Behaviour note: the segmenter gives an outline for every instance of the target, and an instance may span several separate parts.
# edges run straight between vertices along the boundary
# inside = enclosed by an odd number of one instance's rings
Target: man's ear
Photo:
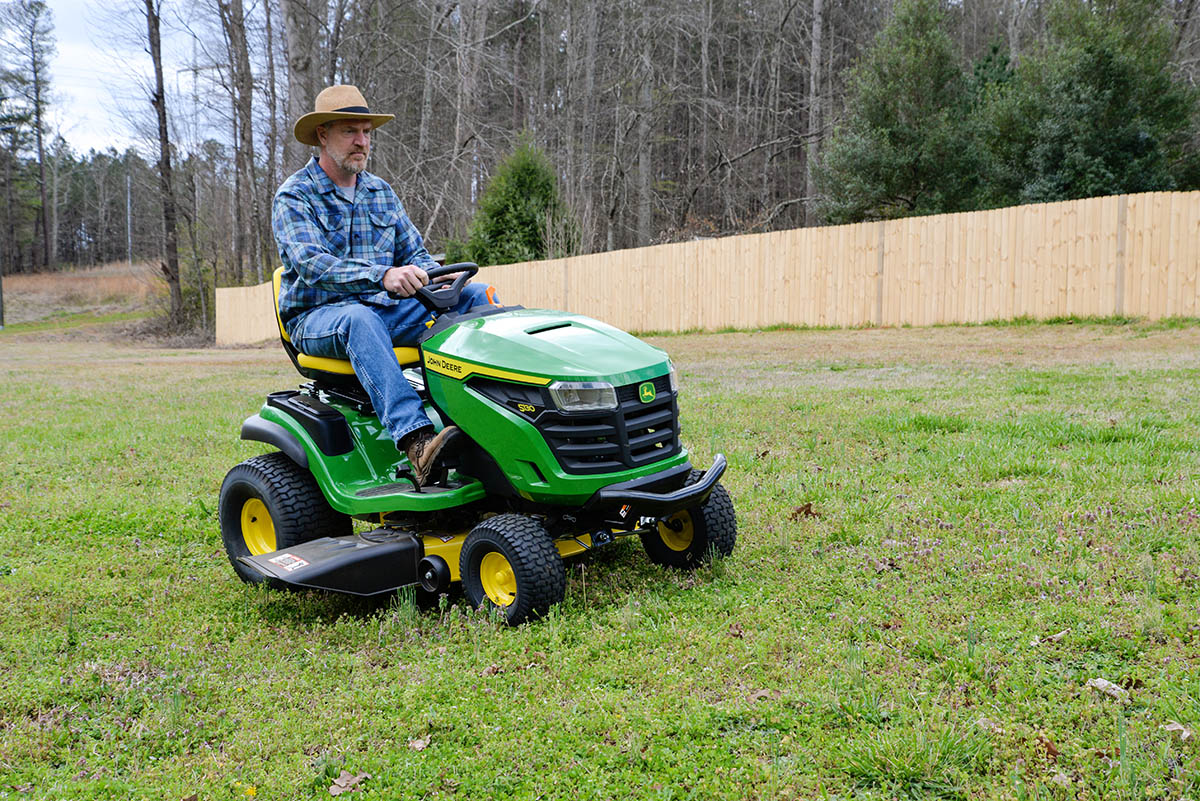
[[[327,124],[320,124],[315,127],[314,130],[320,146],[324,148],[327,135]]]

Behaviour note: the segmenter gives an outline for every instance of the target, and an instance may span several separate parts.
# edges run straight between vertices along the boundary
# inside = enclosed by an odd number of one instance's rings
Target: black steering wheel
[[[438,266],[426,271],[430,284],[419,289],[412,295],[432,313],[443,313],[455,307],[459,302],[462,290],[470,278],[477,274],[479,268],[477,264],[469,262],[463,262]],[[452,282],[437,282],[436,279],[455,273],[461,273]],[[392,297],[398,297],[393,292]]]

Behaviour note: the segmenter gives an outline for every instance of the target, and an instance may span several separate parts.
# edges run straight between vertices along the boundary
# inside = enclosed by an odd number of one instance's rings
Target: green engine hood
[[[433,403],[445,419],[453,422],[488,454],[513,490],[526,500],[557,505],[581,505],[602,487],[643,477],[687,462],[686,450],[663,448],[663,456],[635,466],[627,462],[606,472],[567,469],[553,451],[540,426],[546,414],[556,417],[543,390],[555,381],[605,381],[618,388],[657,380],[660,391],[670,364],[666,353],[611,326],[584,316],[552,311],[515,309],[454,322],[422,343],[426,383]],[[632,447],[630,437],[654,436],[656,429],[629,428],[638,420],[636,406],[629,422],[625,411],[563,418],[558,426],[582,425],[587,431],[579,436],[589,441],[604,435],[624,453]],[[521,396],[502,401],[486,394],[474,377],[529,387]],[[612,430],[601,434],[590,430],[613,422]],[[667,406],[674,416],[674,395]],[[614,425],[619,417],[627,423]]]
[[[472,373],[531,383],[548,384],[547,379],[606,381],[619,386],[663,374],[668,360],[667,354],[614,327],[582,315],[532,309],[520,309],[464,321],[423,343],[427,368],[462,380]]]

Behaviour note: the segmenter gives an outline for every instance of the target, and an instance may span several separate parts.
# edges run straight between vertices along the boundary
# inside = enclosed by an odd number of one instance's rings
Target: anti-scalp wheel
[[[656,531],[640,535],[643,545],[651,561],[657,564],[676,569],[690,570],[708,562],[712,558],[721,558],[731,554],[736,542],[736,516],[732,502],[724,487],[717,482],[708,499],[702,506],[686,509],[660,521]],[[685,483],[689,485],[699,480],[702,472],[693,470]]]
[[[337,537],[352,533],[350,517],[332,510],[309,470],[301,467],[283,453],[277,452],[250,458],[230,470],[223,483],[219,498],[219,518],[223,542],[228,557],[237,575],[247,583],[259,583],[265,578],[238,561],[239,557],[267,553],[322,537]]]

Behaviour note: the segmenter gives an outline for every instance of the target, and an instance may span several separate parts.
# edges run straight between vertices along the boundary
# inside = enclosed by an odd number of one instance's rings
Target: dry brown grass
[[[68,271],[13,275],[4,277],[5,322],[11,324],[36,321],[58,314],[88,311],[97,312],[126,311],[144,308],[155,302],[163,292],[163,283],[149,263],[135,263],[132,267],[123,261],[92,268]]]
[[[1124,325],[1092,324],[1017,325],[801,331],[768,331],[652,337],[647,340],[670,352],[676,360],[690,364],[697,373],[727,376],[741,375],[769,386],[792,374],[805,374],[800,383],[812,383],[810,373],[820,373],[836,382],[850,369],[860,376],[872,370],[898,374],[932,367],[986,369],[1014,367],[1041,370],[1065,368],[1110,367],[1121,370],[1200,368],[1200,326],[1190,322],[1173,327],[1146,321]]]

